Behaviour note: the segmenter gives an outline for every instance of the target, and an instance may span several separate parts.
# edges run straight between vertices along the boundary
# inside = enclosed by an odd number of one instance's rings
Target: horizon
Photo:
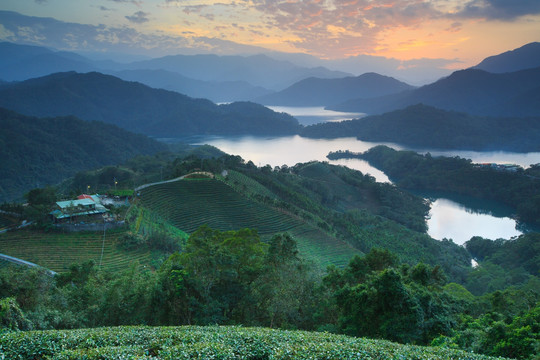
[[[540,28],[540,3],[533,0],[503,2],[492,0],[445,1],[439,0],[386,0],[376,4],[370,0],[340,1],[336,0],[284,1],[222,1],[130,0],[73,1],[61,0],[3,0],[0,10],[15,12],[24,17],[12,19],[4,13],[0,21],[0,41],[43,46],[118,60],[118,54],[127,54],[133,57],[156,57],[179,54],[189,55],[210,53],[218,55],[248,55],[263,53],[303,62],[308,66],[330,65],[341,70],[364,68],[368,71],[377,71],[377,62],[383,62],[396,73],[434,71],[430,78],[440,77],[452,71],[476,65],[485,58],[518,48],[528,43],[537,41]]]

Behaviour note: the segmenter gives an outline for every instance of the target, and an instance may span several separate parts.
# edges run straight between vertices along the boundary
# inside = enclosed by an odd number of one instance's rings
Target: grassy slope
[[[480,360],[493,358],[457,350],[396,344],[387,341],[363,339],[325,333],[276,330],[262,328],[220,327],[215,326],[209,327],[185,326],[181,327],[125,327],[52,331],[16,332],[3,334],[0,338],[0,354],[10,359],[52,359],[56,360],[79,359],[258,359],[382,359],[423,359],[440,360],[460,359]]]
[[[195,231],[199,226],[206,224],[213,228],[223,231],[245,228],[253,228],[257,229],[262,238],[266,239],[276,233],[288,232],[298,241],[298,247],[302,255],[325,265],[329,264],[342,265],[346,264],[351,256],[359,252],[346,243],[325,232],[314,225],[284,211],[248,199],[223,182],[218,180],[201,179],[197,180],[186,180],[149,187],[140,192],[140,205],[149,209],[179,229],[188,233]],[[268,196],[272,195],[269,191],[253,180],[249,180],[238,173],[234,173],[233,178],[243,182],[241,186],[245,185],[255,192],[263,193]]]

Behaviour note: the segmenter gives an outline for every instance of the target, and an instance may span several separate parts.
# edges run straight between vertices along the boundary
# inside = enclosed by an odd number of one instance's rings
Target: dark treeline
[[[466,149],[484,151],[500,150],[521,152],[538,151],[540,147],[540,118],[498,117],[479,116],[460,112],[444,110],[422,104],[418,104],[401,109],[379,115],[369,116],[361,119],[338,122],[330,122],[308,126],[302,129],[301,136],[312,138],[334,138],[356,136],[359,140],[375,142],[391,142],[418,148],[441,149]]]
[[[276,234],[267,244],[261,241],[256,231],[248,229],[222,232],[203,226],[189,237],[181,253],[174,253],[154,272],[136,265],[121,273],[100,272],[92,262],[74,265],[66,272],[53,277],[45,271],[7,265],[0,269],[0,321],[4,330],[51,329],[127,325],[232,324],[326,331],[418,344],[432,344],[461,348],[477,352],[527,359],[535,354],[540,323],[538,278],[533,276],[521,286],[475,297],[461,285],[450,283],[440,267],[419,263],[415,265],[402,264],[395,255],[386,250],[373,249],[365,256],[355,256],[343,270],[331,266],[326,272],[299,258],[295,240],[287,234]],[[491,257],[503,250],[493,250]]]
[[[540,220],[540,179],[538,175],[538,166],[533,166],[525,170],[507,171],[474,164],[469,160],[457,157],[433,157],[429,154],[423,155],[410,151],[397,151],[385,146],[377,146],[358,156],[368,161],[374,166],[383,171],[399,186],[407,189],[445,191],[474,197],[499,201],[514,208],[520,221],[538,225]],[[350,156],[343,152],[342,156]]]

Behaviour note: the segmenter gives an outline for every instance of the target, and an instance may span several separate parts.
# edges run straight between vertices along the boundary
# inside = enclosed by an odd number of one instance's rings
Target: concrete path
[[[20,259],[8,255],[2,254],[0,254],[0,259],[10,262],[20,265],[23,265],[31,267],[40,267],[39,265]],[[52,275],[56,275],[57,273],[51,270],[47,269],[46,270]]]

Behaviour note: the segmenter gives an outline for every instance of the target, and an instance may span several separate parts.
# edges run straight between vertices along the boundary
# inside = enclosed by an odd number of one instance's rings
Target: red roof
[[[77,199],[89,199],[93,201],[94,201],[92,197],[90,195],[84,194],[82,194],[78,196]]]

